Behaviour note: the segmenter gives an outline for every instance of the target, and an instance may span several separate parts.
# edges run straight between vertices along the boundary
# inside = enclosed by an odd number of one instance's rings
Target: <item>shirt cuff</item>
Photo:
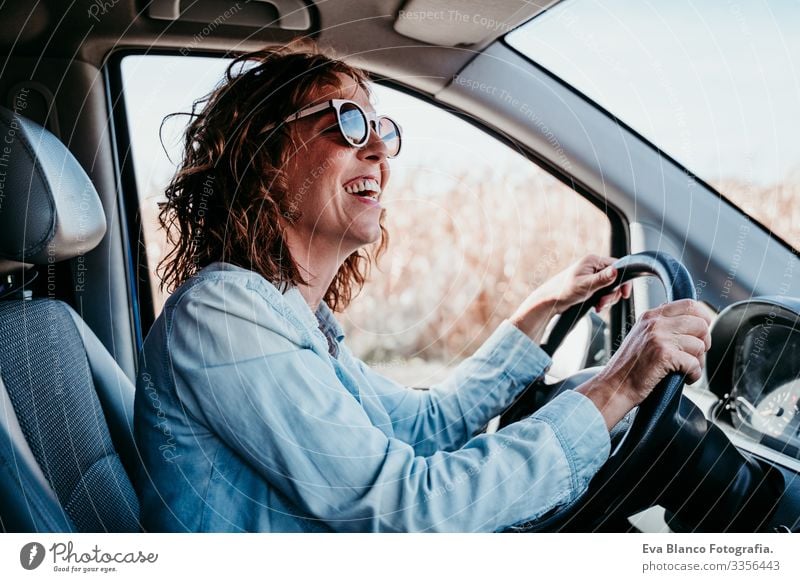
[[[552,363],[550,356],[534,341],[506,318],[474,354],[480,358],[525,385],[542,376]]]
[[[572,390],[567,390],[559,395],[532,415],[530,418],[545,422],[551,427],[562,447],[572,476],[572,493],[568,501],[572,501],[588,486],[589,482],[608,458],[610,451],[610,437],[605,421],[597,407],[586,396]]]

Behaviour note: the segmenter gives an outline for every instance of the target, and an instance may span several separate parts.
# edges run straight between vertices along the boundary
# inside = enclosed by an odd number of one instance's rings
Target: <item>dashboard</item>
[[[732,305],[720,313],[712,328],[712,346],[707,357],[708,388],[719,398],[717,416],[748,437],[771,449],[800,460],[800,300],[778,296],[755,298]]]

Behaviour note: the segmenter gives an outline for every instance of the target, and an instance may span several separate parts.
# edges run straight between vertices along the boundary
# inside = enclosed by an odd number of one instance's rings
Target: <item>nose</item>
[[[388,149],[386,145],[379,135],[376,120],[370,120],[370,135],[367,142],[359,151],[359,157],[371,161],[376,161],[382,164],[386,162],[387,158]]]
[[[380,173],[380,182],[382,189],[385,189],[390,177],[390,170],[389,159],[387,155],[388,149],[383,140],[379,137],[378,133],[375,129],[374,122],[370,122],[370,137],[365,145],[357,150],[356,155],[359,160],[376,165]]]

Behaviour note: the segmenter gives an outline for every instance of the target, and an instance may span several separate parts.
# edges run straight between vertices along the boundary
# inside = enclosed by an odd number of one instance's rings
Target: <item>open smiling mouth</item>
[[[377,181],[370,179],[366,179],[362,180],[357,180],[348,184],[344,189],[347,193],[357,197],[363,202],[372,205],[379,205],[378,199],[381,193],[381,188]]]

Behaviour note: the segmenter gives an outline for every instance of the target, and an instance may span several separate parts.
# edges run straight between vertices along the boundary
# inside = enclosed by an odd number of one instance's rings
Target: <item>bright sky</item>
[[[778,182],[794,171],[794,180],[800,180],[800,4],[797,0],[566,0],[507,37],[512,45],[602,105],[705,179],[712,182],[731,177],[763,184]]]

